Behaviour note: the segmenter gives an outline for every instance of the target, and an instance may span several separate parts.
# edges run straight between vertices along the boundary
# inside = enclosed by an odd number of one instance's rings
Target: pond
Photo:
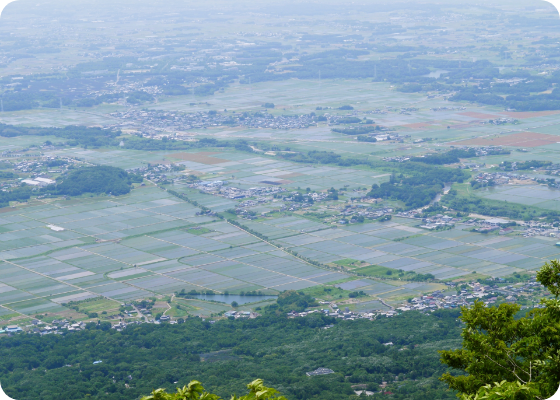
[[[237,295],[231,294],[227,295],[221,294],[210,295],[204,294],[199,294],[197,295],[189,295],[193,298],[196,298],[202,300],[211,300],[225,303],[230,304],[235,301],[240,305],[248,303],[252,303],[264,300],[277,299],[277,296],[264,295],[246,296]]]

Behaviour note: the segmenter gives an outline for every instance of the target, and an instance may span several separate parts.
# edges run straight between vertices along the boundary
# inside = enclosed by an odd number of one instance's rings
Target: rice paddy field
[[[434,232],[419,229],[417,220],[394,218],[390,222],[357,224],[337,228],[296,215],[276,217],[244,222],[249,228],[266,236],[274,245],[265,242],[216,217],[196,215],[199,209],[149,184],[121,197],[84,197],[68,200],[33,201],[22,207],[1,209],[0,217],[0,318],[41,313],[62,313],[68,302],[99,298],[112,300],[111,305],[154,296],[166,296],[182,289],[236,293],[256,290],[272,295],[289,289],[310,291],[323,285],[338,286],[346,292],[361,291],[370,296],[362,302],[400,299],[444,288],[441,284],[415,283],[384,279],[363,269],[364,277],[333,268],[345,260],[357,260],[368,266],[430,274],[443,281],[478,276],[503,277],[517,272],[534,271],[546,261],[560,255],[554,239],[543,237],[526,238],[475,234],[460,224],[448,231]],[[180,164],[187,169],[180,173],[194,173],[206,180],[225,180],[229,185],[245,189],[258,186],[279,185],[289,190],[299,187],[319,191],[332,187],[354,189],[388,181],[389,175],[383,171],[321,165],[306,165],[287,161],[268,155],[227,150],[201,151],[139,151],[120,149],[65,148],[47,153],[51,156],[73,156],[89,162],[128,169],[141,167],[147,163]],[[505,185],[475,192],[482,197],[557,210],[560,191],[540,185]],[[404,146],[380,142],[373,147],[347,141],[324,140],[312,143],[291,142],[292,149],[336,151],[341,154],[372,154],[376,157],[422,153],[427,145]],[[235,207],[236,200],[205,194],[181,184],[169,186],[217,213]],[[541,159],[555,161],[557,143],[530,148],[530,152],[480,158],[488,164],[511,158],[519,160]],[[553,136],[555,131],[547,128],[560,122],[558,113],[519,115],[521,123],[532,125],[526,129]],[[464,133],[457,136],[454,129],[429,132],[440,144],[465,137],[464,130],[488,137],[487,125],[472,124],[460,128]],[[31,145],[36,138],[27,136],[14,138],[0,148],[4,150]],[[334,267],[325,269],[308,264],[277,247],[289,249],[304,257]],[[196,301],[213,305],[205,307],[192,306],[188,312],[197,315],[211,314],[215,303]],[[463,120],[481,118],[481,112],[461,111]],[[272,202],[254,208],[258,213],[279,207]],[[427,119],[433,113],[458,115],[458,110],[436,112],[425,111]],[[426,136],[425,125],[406,128]],[[381,116],[388,122],[392,118],[411,118],[390,114]],[[47,225],[62,227],[62,231],[51,230]],[[352,195],[348,195],[339,197],[342,204]],[[195,227],[205,227],[202,235]]]
[[[346,291],[362,291],[367,294],[366,304],[355,306],[360,310],[375,298],[391,300],[441,289],[441,284],[399,281],[356,276],[331,269],[324,269],[308,264],[277,247],[277,245],[324,264],[349,259],[388,268],[432,275],[441,280],[454,279],[475,273],[495,277],[502,277],[517,272],[534,271],[548,259],[559,256],[560,252],[554,241],[543,238],[520,238],[504,236],[491,236],[470,232],[460,225],[449,231],[428,232],[414,226],[416,221],[400,218],[384,223],[365,223],[336,228],[295,215],[242,222],[248,227],[268,237],[274,246],[216,217],[196,216],[197,208],[155,187],[141,187],[122,197],[102,197],[44,202],[34,201],[23,207],[5,209],[0,218],[0,317],[65,312],[67,302],[98,298],[113,300],[109,305],[186,290],[225,292],[258,291],[268,294],[277,294],[285,290],[306,290],[323,285],[334,285]],[[200,300],[189,300],[189,314],[208,315],[230,307]],[[218,197],[199,195],[219,209],[231,206]],[[199,227],[206,228],[202,235],[192,230]],[[62,227],[62,231],[53,231],[47,225]]]
[[[527,238],[478,234],[461,224],[441,233],[419,229],[417,221],[395,217],[389,222],[356,224],[335,228],[294,214],[242,222],[271,240],[270,244],[216,217],[196,215],[199,209],[149,184],[121,197],[85,197],[69,200],[31,201],[29,205],[0,209],[0,319],[44,313],[65,313],[67,302],[107,298],[106,308],[133,300],[193,290],[237,293],[255,290],[274,295],[289,289],[311,291],[326,285],[339,287],[345,292],[362,291],[369,296],[353,306],[357,310],[384,309],[379,299],[389,302],[444,288],[441,284],[391,280],[373,272],[375,268],[428,273],[443,281],[484,276],[501,277],[538,269],[544,262],[560,255],[555,239],[543,237]],[[539,160],[557,162],[560,143],[558,112],[514,113],[494,107],[452,103],[441,97],[430,98],[423,94],[398,92],[385,83],[350,80],[291,80],[244,85],[232,84],[223,92],[217,92],[210,102],[194,102],[189,96],[175,96],[145,106],[149,109],[191,112],[224,109],[255,112],[265,102],[275,102],[274,115],[312,113],[317,106],[336,108],[349,103],[358,114],[383,108],[383,114],[366,114],[380,124],[410,137],[403,143],[359,143],[352,137],[332,132],[330,126],[316,126],[303,130],[255,129],[216,127],[191,132],[196,136],[262,141],[295,151],[332,151],[342,155],[367,155],[376,158],[417,155],[451,146],[501,144],[512,151],[510,155],[486,156],[471,160],[489,166],[505,161]],[[180,164],[186,169],[175,174],[195,174],[203,180],[221,180],[241,189],[271,185],[289,189],[308,188],[313,191],[347,187],[348,193],[339,197],[341,205],[352,196],[352,190],[386,182],[390,175],[383,171],[325,165],[307,165],[290,162],[271,155],[219,149],[184,151],[141,151],[111,148],[99,149],[70,147],[45,151],[46,156],[71,156],[87,162],[129,169],[152,164]],[[65,126],[69,124],[111,125],[121,121],[108,116],[121,106],[98,106],[89,110],[45,109],[1,113],[2,123],[32,126]],[[559,211],[560,191],[540,185],[504,185],[474,192],[477,196]],[[169,187],[217,213],[233,208],[238,201],[205,194],[179,183]],[[23,136],[0,142],[0,151],[12,151],[59,138]],[[187,314],[206,316],[230,307],[201,300],[188,300]],[[352,268],[336,270],[346,260],[360,261],[366,268],[354,271],[368,276],[356,276]],[[320,268],[280,250],[279,246],[331,267]],[[517,119],[516,125],[495,126],[485,122],[504,117]],[[258,213],[278,208],[278,203],[272,202],[251,208]],[[415,111],[400,113],[402,107],[414,107]],[[416,143],[416,139],[430,137],[431,141]],[[65,230],[55,231],[46,225],[55,225]]]
[[[461,224],[449,231],[433,232],[420,229],[416,220],[395,217],[390,222],[357,224],[337,228],[296,215],[276,217],[242,222],[249,228],[266,236],[274,245],[265,242],[216,217],[196,215],[199,209],[153,186],[135,188],[129,195],[117,197],[85,197],[68,200],[33,201],[24,206],[2,209],[0,220],[0,317],[64,312],[66,303],[100,297],[120,303],[148,297],[168,295],[181,290],[192,290],[237,293],[256,290],[275,295],[284,290],[309,290],[324,285],[335,285],[346,291],[362,291],[370,296],[365,302],[378,298],[390,301],[440,289],[443,285],[380,279],[379,275],[357,277],[351,273],[313,266],[279,249],[283,247],[309,259],[334,266],[346,259],[360,261],[366,265],[433,275],[442,281],[477,276],[503,277],[517,272],[534,271],[547,260],[560,255],[554,239],[545,237],[523,238],[508,236],[490,236],[471,232]],[[133,169],[147,163],[179,163],[187,169],[181,173],[196,173],[204,179],[227,180],[229,185],[244,188],[280,184],[287,189],[299,187],[319,191],[332,187],[358,188],[389,180],[389,174],[380,171],[320,165],[302,165],[263,155],[232,151],[148,152],[124,150],[67,148],[51,154],[76,156],[86,161]],[[477,192],[480,196],[557,210],[560,192],[543,186],[519,186],[505,185]],[[172,188],[216,212],[222,212],[235,206],[238,201],[201,193],[184,185],[174,184]],[[214,313],[213,308],[192,305],[189,312],[199,316]],[[346,152],[362,151],[357,144],[336,144]],[[256,211],[266,211],[279,206],[274,202],[255,207]],[[335,144],[322,143],[322,149],[333,151]],[[54,225],[65,229],[58,232],[46,226]],[[204,226],[203,232],[192,229]]]
[[[403,218],[394,218],[390,222],[360,224],[334,229],[325,229],[323,225],[298,217],[290,217],[258,222],[245,222],[248,227],[274,239],[283,246],[304,256],[325,263],[330,263],[346,259],[352,259],[388,268],[425,274],[429,273],[441,280],[447,280],[475,273],[496,277],[502,277],[517,272],[534,271],[549,259],[557,257],[560,253],[560,247],[555,246],[556,240],[544,237],[530,238],[519,238],[508,236],[490,236],[468,231],[466,226],[460,224],[450,231],[431,232],[415,227],[416,221]],[[386,284],[366,279],[348,282],[338,285],[344,289],[351,290],[358,289],[370,294],[377,294],[386,289]],[[403,286],[398,290],[430,291],[424,284],[411,283]]]
[[[45,312],[56,313],[64,310],[64,304],[101,296],[120,303],[183,290],[212,290],[219,293],[259,290],[269,294],[276,294],[287,289],[302,289],[349,277],[344,274],[313,267],[225,222],[204,216],[195,216],[198,209],[185,202],[173,198],[161,189],[150,187],[134,190],[131,194],[117,198],[109,197],[81,200],[55,201],[51,203],[36,203],[2,213],[0,219],[0,294],[1,316],[16,313],[28,315]],[[207,231],[203,234],[188,233],[194,228],[203,225]],[[62,227],[64,231],[52,231],[47,225]]]
[[[496,187],[488,188],[477,193],[481,197],[495,200],[512,202],[524,205],[537,207],[555,211],[560,211],[560,189],[550,188],[544,185],[533,185],[515,186],[505,185]]]

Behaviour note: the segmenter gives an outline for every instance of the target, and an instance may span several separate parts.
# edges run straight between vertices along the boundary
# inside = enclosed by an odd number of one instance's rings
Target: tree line
[[[199,318],[188,318],[181,324],[133,325],[120,332],[110,328],[110,323],[88,323],[86,331],[57,335],[40,336],[28,334],[0,338],[0,379],[6,394],[16,399],[73,400],[87,397],[119,400],[137,398],[159,388],[172,391],[194,379],[204,382],[213,392],[223,397],[235,393],[243,393],[245,389],[242,383],[260,377],[291,399],[318,399],[333,400],[354,394],[351,385],[361,383],[378,392],[382,381],[392,382],[396,379],[406,386],[406,392],[438,399],[452,399],[455,395],[436,379],[448,369],[439,363],[438,348],[458,345],[460,329],[457,320],[458,312],[438,312],[428,316],[413,311],[391,319],[344,321],[316,313],[306,318],[288,319],[284,312],[304,309],[311,301],[304,296],[289,294],[257,319],[220,320],[212,324]],[[309,378],[306,373],[320,367],[332,368],[334,374]],[[393,342],[392,346],[383,343]]]

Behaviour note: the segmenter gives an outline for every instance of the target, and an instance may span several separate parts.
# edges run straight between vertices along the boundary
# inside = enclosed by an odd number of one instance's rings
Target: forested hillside
[[[395,393],[394,398],[404,398],[405,393],[419,399],[454,399],[455,395],[436,379],[447,369],[439,361],[437,350],[455,348],[460,345],[460,326],[457,318],[458,312],[438,311],[429,316],[414,312],[391,318],[380,318],[376,320],[340,321],[320,315],[296,319],[290,319],[270,313],[253,320],[223,320],[212,324],[199,318],[187,319],[183,324],[158,326],[149,324],[130,327],[121,332],[109,328],[108,323],[97,326],[91,323],[84,332],[48,336],[24,335],[0,339],[0,381],[7,394],[17,400],[73,400],[86,398],[121,399],[136,399],[160,386],[172,391],[194,379],[201,381],[207,390],[227,398],[233,393],[245,394],[247,383],[258,377],[290,399],[340,399],[354,395],[352,385],[362,384],[370,390],[379,392],[381,382],[388,382],[387,390]],[[320,367],[331,368],[335,374],[310,377],[305,374]]]

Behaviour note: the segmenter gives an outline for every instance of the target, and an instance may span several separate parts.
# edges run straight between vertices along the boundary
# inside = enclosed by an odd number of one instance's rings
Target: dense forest
[[[460,324],[457,319],[459,311],[437,311],[430,315],[411,312],[392,318],[379,318],[375,320],[342,321],[317,314],[305,318],[289,319],[270,311],[255,319],[243,320],[223,320],[212,323],[191,317],[183,323],[155,325],[149,324],[131,326],[120,332],[110,328],[109,323],[89,323],[85,331],[61,335],[19,335],[0,338],[0,380],[5,391],[9,396],[19,400],[74,400],[84,398],[135,399],[159,387],[171,390],[194,379],[201,381],[209,391],[220,395],[245,393],[245,384],[258,377],[291,399],[338,399],[354,394],[351,385],[362,384],[370,390],[379,392],[382,381],[388,382],[387,391],[394,392],[393,398],[444,399],[453,399],[455,394],[436,378],[448,369],[440,364],[437,350],[456,348],[460,342]],[[305,374],[320,367],[331,368],[335,374],[310,377]]]
[[[443,188],[445,183],[456,182],[462,183],[468,176],[463,170],[437,167],[427,165],[419,163],[405,163],[400,166],[400,174],[393,173],[389,182],[385,182],[379,185],[376,184],[372,185],[372,189],[367,195],[368,197],[390,199],[403,201],[408,208],[415,208],[424,206],[429,204]]]
[[[85,193],[121,195],[129,193],[133,182],[142,182],[142,177],[128,173],[120,168],[108,166],[95,166],[91,167],[84,167],[72,170],[65,176],[61,177],[61,183],[56,184],[55,193],[61,195],[77,196]]]
[[[29,200],[32,194],[32,190],[28,187],[23,187],[21,188],[17,188],[10,191],[0,191],[0,208],[9,206],[9,201],[18,201],[20,202]]]
[[[421,177],[417,176],[413,177],[405,177],[402,174],[397,177],[394,173],[390,178],[390,182],[386,182],[379,184],[373,184],[371,191],[367,193],[367,197],[397,200],[404,202],[407,207],[414,208],[420,207],[429,204],[443,188],[444,183],[436,174],[432,176],[425,174]]]

